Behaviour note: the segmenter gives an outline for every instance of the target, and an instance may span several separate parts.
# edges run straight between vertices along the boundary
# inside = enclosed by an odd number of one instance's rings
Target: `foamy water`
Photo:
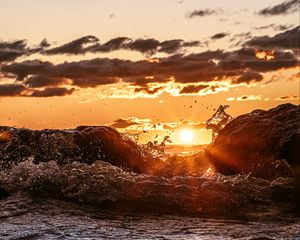
[[[12,193],[10,197],[0,200],[1,239],[72,239],[76,238],[97,239],[102,238],[125,239],[130,237],[140,239],[152,238],[171,239],[193,239],[197,237],[201,239],[254,239],[258,237],[269,237],[269,239],[293,239],[300,237],[299,218],[294,214],[293,193],[293,179],[280,177],[272,180],[251,177],[247,175],[225,176],[216,173],[208,172],[192,176],[182,176],[166,177],[129,173],[102,161],[98,161],[91,165],[75,163],[61,166],[54,162],[35,164],[29,160],[19,164],[9,171],[1,171],[0,184]]]

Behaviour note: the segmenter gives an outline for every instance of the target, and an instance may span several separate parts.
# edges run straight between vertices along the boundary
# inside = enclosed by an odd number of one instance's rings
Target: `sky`
[[[190,144],[205,144],[211,141],[211,132],[205,128],[205,122],[220,105],[230,105],[228,112],[234,117],[258,109],[268,109],[284,103],[299,104],[299,0],[251,0],[247,1],[233,0],[163,0],[159,1],[129,0],[0,0],[1,11],[0,22],[0,125],[4,125],[36,129],[53,128],[71,128],[81,125],[105,125],[114,127],[123,132],[141,133],[141,141],[156,140],[161,141],[165,135],[171,135],[172,144],[181,144],[188,131],[194,133]]]

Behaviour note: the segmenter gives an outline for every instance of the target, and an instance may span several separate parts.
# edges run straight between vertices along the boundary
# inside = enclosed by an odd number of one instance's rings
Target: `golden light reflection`
[[[148,58],[144,60],[147,62],[152,63],[158,63],[161,61],[157,58]]]
[[[268,51],[264,50],[262,51],[257,51],[256,54],[256,58],[260,59],[271,60],[275,58],[273,49],[272,51]]]
[[[1,142],[9,141],[11,139],[12,135],[10,132],[5,132],[7,131],[4,132],[0,132],[0,142],[3,141]]]

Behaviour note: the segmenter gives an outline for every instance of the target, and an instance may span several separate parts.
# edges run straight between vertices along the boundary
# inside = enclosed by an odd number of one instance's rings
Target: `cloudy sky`
[[[282,1],[278,0],[251,0],[247,1],[233,0],[163,0],[159,1],[139,0],[25,0],[0,0],[1,11],[0,22],[1,33],[0,42],[0,124],[13,126],[39,129],[44,128],[69,128],[80,125],[110,125],[124,131],[138,132],[146,130],[149,138],[161,137],[180,128],[187,127],[194,130],[196,137],[194,143],[207,143],[211,136],[203,124],[220,104],[230,104],[229,113],[235,116],[245,113],[257,108],[266,109],[288,102],[299,104],[299,0]],[[176,144],[176,136],[172,138]]]

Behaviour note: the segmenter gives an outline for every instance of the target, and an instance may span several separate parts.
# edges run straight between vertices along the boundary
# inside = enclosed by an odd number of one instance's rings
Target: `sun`
[[[187,144],[191,144],[194,138],[194,135],[192,131],[188,129],[185,129],[181,130],[180,134],[180,138],[182,142],[182,143]]]

